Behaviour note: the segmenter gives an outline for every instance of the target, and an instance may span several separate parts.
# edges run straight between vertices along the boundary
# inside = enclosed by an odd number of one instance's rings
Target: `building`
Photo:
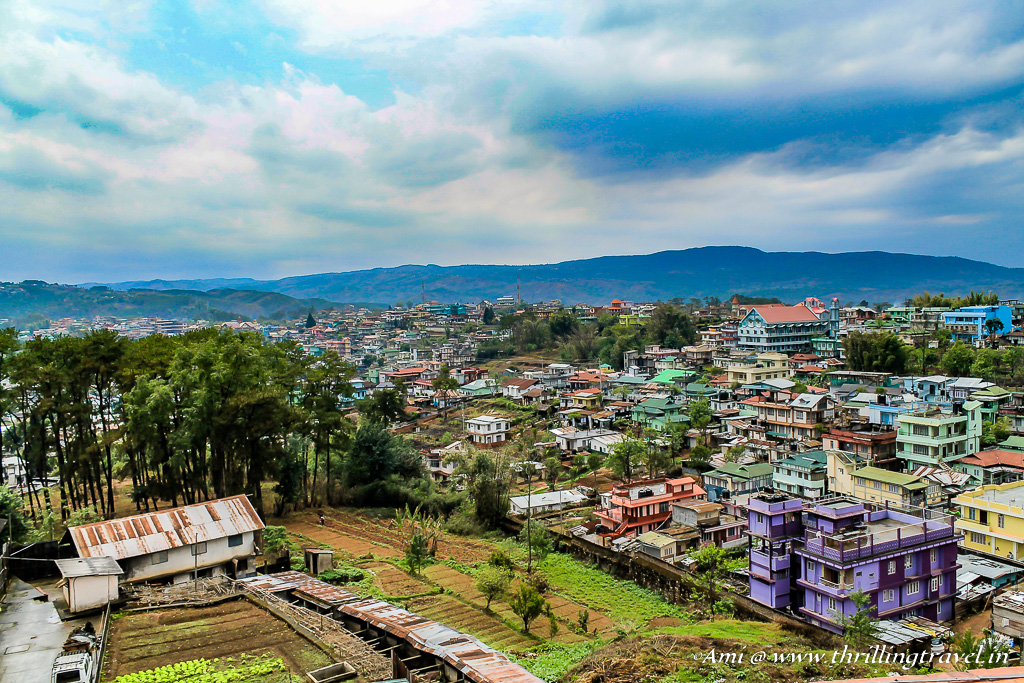
[[[744,543],[747,524],[745,520],[724,512],[724,506],[718,503],[694,500],[681,503],[677,503],[672,506],[672,526],[697,529],[700,535],[699,541],[701,545],[710,544],[722,547],[733,547]]]
[[[954,403],[949,410],[936,406],[903,414],[899,417],[900,425],[897,435],[897,457],[904,462],[904,470],[911,471],[920,465],[933,466],[949,463],[979,451],[982,426],[980,403],[970,401],[963,403]]]
[[[746,406],[748,410],[756,411],[757,419],[768,427],[767,436],[783,439],[807,439],[817,436],[819,429],[824,429],[823,425],[834,418],[835,399],[827,393],[811,393],[793,394],[788,390],[769,389],[765,391],[760,391],[754,396],[740,402],[740,406]]]
[[[844,621],[858,611],[851,596],[859,591],[869,596],[871,606],[881,620],[895,620],[919,616],[937,622],[952,620],[956,588],[957,540],[952,517],[924,509],[887,506],[840,497],[804,503],[777,495],[753,497],[748,505],[748,522],[751,539],[750,597],[777,609],[781,601],[793,607],[811,623],[841,635]],[[781,570],[788,560],[789,587]]]
[[[504,397],[516,402],[522,402],[524,394],[534,387],[539,385],[539,380],[527,378],[508,378],[502,381],[501,392]]]
[[[531,516],[541,513],[556,511],[584,503],[588,497],[577,489],[563,490],[546,492],[527,495],[514,496],[509,498],[511,512],[516,515],[523,516]]]
[[[929,482],[919,477],[909,474],[889,471],[872,466],[866,466],[852,472],[853,485],[852,490],[853,497],[864,501],[879,502],[912,507],[925,507],[928,502]]]
[[[812,348],[812,339],[835,337],[839,329],[838,305],[833,301],[833,310],[822,313],[821,317],[805,305],[789,306],[778,304],[752,306],[738,325],[738,347],[761,352],[788,352],[808,350]]]
[[[811,451],[790,456],[772,463],[773,471],[773,487],[779,491],[803,498],[814,499],[824,497],[827,491],[828,478],[827,463],[827,455],[822,451]]]
[[[739,495],[756,492],[772,486],[774,467],[769,463],[740,464],[727,462],[715,469],[702,475],[703,485],[706,490],[709,501],[716,501],[722,498],[734,498]]]
[[[987,449],[963,457],[952,463],[952,469],[969,474],[976,485],[999,484],[1020,481],[1024,476],[1024,452],[1012,450],[994,449]]]
[[[106,608],[107,604],[117,600],[119,593],[118,585],[120,576],[124,573],[119,564],[112,557],[88,557],[82,558],[56,559],[56,564],[62,576],[61,585],[64,599],[70,612],[77,613]]]
[[[951,333],[953,339],[976,345],[983,343],[992,334],[1003,334],[1011,332],[1014,328],[1011,307],[1004,305],[983,305],[963,307],[959,309],[942,313],[943,327]],[[991,333],[990,326],[994,326]]]
[[[988,485],[958,495],[953,501],[960,509],[960,518],[957,522],[957,529],[964,534],[963,545],[965,550],[1019,562],[1024,560],[1024,481],[1004,484]]]
[[[609,492],[601,494],[601,503],[593,512],[605,530],[604,535],[615,537],[633,537],[644,532],[658,529],[672,518],[672,504],[694,499],[703,499],[707,494],[692,476],[672,479],[665,478],[645,480],[617,485]]]
[[[744,385],[755,384],[771,379],[788,379],[792,374],[789,357],[785,353],[765,352],[757,354],[753,363],[745,363],[727,367],[726,372],[729,382]]]
[[[823,449],[827,451],[835,450],[852,453],[864,459],[867,463],[887,469],[896,469],[899,463],[896,456],[897,448],[897,434],[894,429],[873,425],[856,423],[846,427],[832,426],[829,430],[821,435]]]
[[[804,505],[801,500],[784,494],[766,492],[751,495],[747,505],[747,519],[750,542],[748,550],[748,566],[749,594],[751,599],[774,609],[799,608],[803,595],[795,583],[799,577],[800,564],[792,562],[795,546],[804,539],[801,518]]]
[[[112,557],[124,571],[122,582],[156,581],[182,583],[195,578],[225,575],[236,579],[255,573],[255,558],[262,544],[263,523],[245,494],[207,502],[68,528],[67,532],[80,558]]]
[[[486,415],[482,415],[477,417],[466,420],[466,431],[471,442],[478,447],[486,448],[495,447],[505,443],[508,439],[511,428],[511,419]]]

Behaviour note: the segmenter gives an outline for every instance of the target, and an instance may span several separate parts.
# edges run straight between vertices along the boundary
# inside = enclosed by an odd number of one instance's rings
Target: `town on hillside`
[[[512,295],[475,303],[406,302],[378,308],[341,306],[281,322],[95,318],[51,320],[34,328],[0,330],[0,595],[0,681],[162,682],[338,680],[429,682],[826,681],[915,675],[914,680],[950,680],[948,672],[1011,666],[1020,661],[1024,618],[1024,302],[973,291],[963,296],[922,294],[897,305],[807,297],[797,303],[739,295],[659,302],[531,303]]]

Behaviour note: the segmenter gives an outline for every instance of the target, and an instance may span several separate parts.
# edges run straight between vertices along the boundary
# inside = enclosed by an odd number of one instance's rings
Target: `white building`
[[[198,577],[226,575],[237,579],[255,572],[255,556],[260,552],[264,524],[245,495],[237,496],[166,510],[68,528],[68,532],[80,558],[113,558],[124,572],[122,582],[157,581],[183,583]]]
[[[527,495],[516,496],[509,498],[511,513],[521,516],[530,516],[545,512],[556,511],[587,501],[587,496],[576,489],[553,491]]]
[[[60,583],[64,598],[71,612],[76,613],[105,608],[108,603],[118,599],[118,579],[124,572],[112,557],[89,557],[54,560],[63,577]]]
[[[478,447],[493,447],[503,444],[508,440],[511,427],[511,419],[486,415],[482,415],[477,417],[466,420],[466,430],[471,442]]]

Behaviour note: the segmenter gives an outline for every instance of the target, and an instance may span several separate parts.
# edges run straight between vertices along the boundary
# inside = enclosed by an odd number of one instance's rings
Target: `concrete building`
[[[55,561],[62,576],[60,585],[70,613],[78,613],[105,608],[111,602],[116,601],[119,595],[119,578],[124,572],[115,560],[109,557],[78,558],[60,559]]]
[[[860,500],[914,507],[927,506],[929,482],[919,477],[909,474],[889,471],[868,465],[852,472],[853,485],[852,496]],[[937,488],[938,484],[932,484]]]
[[[617,485],[609,492],[601,494],[601,504],[593,511],[601,525],[607,529],[604,535],[615,537],[634,537],[641,533],[659,528],[672,517],[672,504],[687,500],[702,499],[707,495],[692,476],[672,479],[652,479]]]
[[[749,464],[726,463],[710,472],[703,473],[703,484],[707,492],[708,500],[716,501],[722,498],[733,498],[738,495],[755,492],[772,486],[774,467],[769,463],[755,463]]]
[[[989,485],[958,495],[953,502],[960,508],[960,518],[957,522],[957,528],[964,534],[963,545],[965,550],[1013,561],[1024,561],[1024,481],[1004,484]]]
[[[886,506],[839,497],[807,503],[777,494],[754,495],[748,504],[748,523],[751,539],[750,594],[753,599],[774,608],[789,606],[801,613],[812,624],[842,634],[844,620],[857,612],[851,596],[858,591],[867,594],[878,617],[887,620],[920,617],[939,622],[952,620],[956,581],[958,536],[951,517],[924,509]]]
[[[861,457],[868,463],[886,469],[895,468],[898,463],[896,456],[896,446],[897,434],[895,430],[873,425],[856,423],[846,427],[833,426],[821,436],[823,449],[827,451],[835,450],[853,453]]]
[[[985,342],[991,334],[1005,334],[1014,330],[1012,310],[1009,306],[1003,305],[964,306],[959,309],[942,313],[943,327],[951,333],[953,340],[959,340],[972,345],[979,345]],[[997,327],[990,334],[989,327],[993,324]]]
[[[822,450],[791,455],[790,457],[773,462],[773,486],[776,490],[802,498],[815,499],[824,497],[827,491],[828,478],[827,463],[827,456]]]
[[[477,417],[466,420],[466,430],[471,442],[478,447],[487,448],[494,447],[504,444],[508,439],[511,428],[511,419],[486,415],[482,415]]]
[[[920,465],[933,466],[950,463],[979,450],[982,425],[979,402],[970,401],[963,403],[954,403],[950,409],[935,406],[903,414],[899,417],[900,425],[897,435],[897,457],[904,462],[904,470],[911,471]]]
[[[245,495],[231,497],[167,510],[89,524],[69,528],[67,532],[80,558],[113,558],[124,572],[122,581],[128,583],[147,581],[182,583],[194,578],[224,575],[234,578],[246,577],[255,571],[255,556],[259,553],[264,525]]]
[[[730,366],[725,370],[730,383],[738,383],[742,385],[754,384],[771,379],[788,379],[792,374],[789,357],[785,353],[769,352],[756,354],[755,361]]]
[[[521,516],[531,516],[541,513],[556,511],[582,503],[587,500],[587,496],[575,488],[566,490],[552,491],[527,495],[514,496],[509,498],[511,513]]]
[[[808,350],[812,348],[812,341],[816,338],[835,338],[839,330],[839,313],[838,304],[834,301],[832,311],[824,311],[819,315],[805,305],[786,306],[781,304],[759,305],[751,307],[738,326],[738,347],[761,352],[788,352]]]

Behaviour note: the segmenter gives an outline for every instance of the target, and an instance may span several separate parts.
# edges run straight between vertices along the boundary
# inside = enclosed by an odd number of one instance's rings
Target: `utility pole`
[[[521,292],[520,279],[519,275],[517,273],[517,302],[520,303],[522,302],[521,296]]]
[[[424,304],[426,303],[425,294],[425,280],[421,280],[421,297],[422,301],[420,301]]]

